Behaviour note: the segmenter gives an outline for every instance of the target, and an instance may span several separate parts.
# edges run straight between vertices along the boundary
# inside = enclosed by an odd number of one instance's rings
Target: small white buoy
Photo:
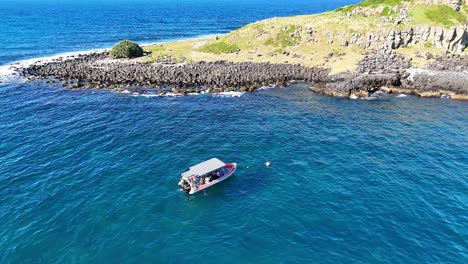
[[[268,160],[265,164],[265,165],[267,168],[270,167],[270,162]]]

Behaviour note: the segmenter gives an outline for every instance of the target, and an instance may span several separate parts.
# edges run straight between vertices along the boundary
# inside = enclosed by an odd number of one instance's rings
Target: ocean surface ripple
[[[295,84],[287,88],[216,97],[211,95],[168,97],[152,97],[94,91],[73,91],[53,88],[17,79],[7,81],[0,79],[0,263],[181,263],[190,262],[217,263],[468,263],[468,103],[442,99],[423,99],[412,97],[383,96],[372,100],[351,100],[313,94],[305,84]],[[149,42],[208,34],[220,34],[258,19],[316,12],[359,1],[318,1],[214,0],[152,1],[142,0],[128,1],[123,7],[115,5],[124,1],[67,1],[43,0],[46,4],[24,0],[0,1],[0,38],[3,42],[0,52],[0,65],[22,60],[81,50],[104,48],[123,38]],[[181,173],[190,166],[215,156],[226,162],[237,162],[240,166],[233,177],[197,195],[189,196],[179,191],[177,184]],[[264,167],[266,160],[271,162],[271,168]]]
[[[208,95],[167,98],[149,98],[103,92],[68,91],[24,84],[19,88],[0,87],[0,143],[0,243],[2,263],[73,262],[184,262],[189,261],[255,263],[289,262],[340,263],[346,262],[429,263],[439,262],[464,263],[467,257],[467,152],[468,132],[466,103],[440,99],[429,99],[388,97],[373,101],[340,99],[317,95],[308,90],[306,85],[298,84],[285,89],[271,89],[237,97],[215,97]],[[239,162],[239,168],[232,178],[202,193],[189,197],[176,188],[179,176],[187,167],[211,157],[218,157],[227,162]],[[265,161],[271,161],[271,168],[264,167]]]

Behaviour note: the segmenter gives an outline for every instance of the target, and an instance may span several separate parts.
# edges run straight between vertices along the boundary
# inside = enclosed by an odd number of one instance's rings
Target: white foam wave
[[[183,96],[183,94],[177,93],[168,93],[161,95],[163,96],[170,97],[174,97]]]
[[[0,68],[0,77],[5,76],[13,75],[15,72],[14,68],[13,70],[13,65],[9,64],[5,65],[1,65]]]
[[[261,91],[266,90],[277,88],[274,86],[263,86],[257,89],[257,90]]]
[[[385,95],[385,93],[381,91],[377,91],[373,93],[369,96],[367,97],[363,97],[359,99],[366,100],[375,100],[380,98]]]
[[[243,95],[245,93],[243,92],[229,91],[231,92],[222,92],[215,94],[213,94],[213,96],[218,97],[239,97]]]
[[[79,51],[62,53],[54,55],[28,59],[17,61],[3,65],[0,65],[0,80],[7,82],[10,81],[17,81],[19,77],[15,76],[16,72],[15,70],[21,68],[26,68],[34,64],[40,65],[61,59],[65,60],[72,59],[76,57],[80,54],[87,54],[98,53],[103,52],[109,49],[93,49],[95,50]]]
[[[147,93],[149,94],[144,93],[140,94],[140,93],[135,92],[131,94],[132,96],[143,97],[148,97],[146,98],[155,97],[175,97],[184,96],[184,94],[176,93],[171,93],[159,94],[155,94]],[[200,95],[197,93],[190,93],[186,95]]]
[[[399,98],[403,98],[408,96],[404,94],[403,94],[399,94],[395,97]]]
[[[134,92],[135,93],[131,93],[131,96],[140,97],[148,97],[146,98],[155,97],[160,97],[163,95],[159,94],[142,94]]]
[[[139,94],[137,95],[133,95],[136,96],[140,96],[149,98],[152,97],[160,97],[163,95],[157,94]]]

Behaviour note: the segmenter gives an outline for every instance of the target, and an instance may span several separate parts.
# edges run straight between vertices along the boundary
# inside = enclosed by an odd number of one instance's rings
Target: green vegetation
[[[110,56],[114,58],[134,58],[143,56],[143,50],[137,43],[127,40],[123,40],[113,46],[110,52]]]
[[[352,5],[350,5],[336,9],[335,11],[339,12],[346,13],[353,11],[356,7],[376,7],[380,5],[394,6],[400,4],[405,1],[412,1],[410,0],[365,0],[365,1]],[[387,12],[387,13],[391,10],[388,10]]]
[[[387,6],[386,6],[381,13],[382,16],[389,16],[390,12],[391,12],[389,7]]]
[[[221,54],[225,54],[232,53],[236,52],[240,50],[238,46],[234,44],[229,44],[221,40],[221,41],[214,42],[210,44],[204,46],[198,49],[198,51],[206,53]]]
[[[142,58],[142,61],[157,62],[164,58],[169,58],[176,61],[211,61],[289,63],[330,68],[333,73],[343,72],[356,69],[358,63],[363,57],[365,50],[363,46],[349,43],[355,33],[361,41],[368,34],[375,35],[387,30],[404,31],[411,27],[416,28],[430,26],[435,28],[448,27],[447,24],[459,27],[468,15],[468,7],[464,5],[459,13],[447,7],[440,5],[427,5],[425,0],[368,0],[351,7],[345,7],[340,10],[350,10],[356,6],[370,7],[370,15],[354,15],[350,16],[334,11],[317,14],[275,18],[256,22],[233,31],[223,36],[203,39],[179,41],[143,47],[150,55]],[[397,50],[418,65],[425,65],[429,61],[420,55],[429,52],[434,55],[443,54],[443,49],[429,43],[420,42]],[[382,19],[382,15],[398,17],[401,6],[392,9],[395,4],[405,5],[408,9],[409,22],[396,25],[393,19]]]
[[[288,25],[288,26],[284,28],[278,33],[276,35],[274,38],[269,38],[263,43],[266,45],[272,45],[278,47],[278,46],[284,48],[298,44],[300,42],[301,38],[299,34],[295,34],[296,30],[300,29],[301,28],[295,25]]]
[[[434,46],[434,44],[430,43],[424,43],[424,47],[427,48],[433,48]]]
[[[268,38],[265,42],[264,44],[267,45],[273,45],[274,43],[273,38]]]
[[[357,6],[357,4],[354,5],[350,5],[342,7],[339,8],[335,10],[337,12],[348,13],[355,9]]]
[[[254,30],[258,33],[262,33],[264,30],[263,31],[263,26],[259,24],[255,23],[257,24],[253,24],[251,25]]]
[[[357,4],[357,6],[366,7],[375,7],[384,4],[390,6],[394,6],[400,4],[405,1],[409,1],[407,0],[367,0]]]
[[[441,6],[432,6],[428,7],[424,14],[430,21],[442,24],[446,26],[451,26],[456,24],[456,22],[463,23],[465,23],[467,20],[466,16],[461,13],[456,11],[452,8],[448,6],[443,6],[439,5]]]
[[[152,45],[151,48],[150,52],[152,53],[159,52],[163,52],[165,51],[165,47],[161,44],[159,45]]]
[[[399,14],[395,11],[391,10],[391,8],[389,6],[385,6],[381,13],[381,16],[388,17],[392,16],[396,16]]]
[[[277,34],[276,39],[279,43],[280,46],[284,48],[290,46],[296,45],[300,40],[300,36],[298,34],[297,36],[293,36],[294,32],[299,28],[295,25],[289,25],[287,29]]]

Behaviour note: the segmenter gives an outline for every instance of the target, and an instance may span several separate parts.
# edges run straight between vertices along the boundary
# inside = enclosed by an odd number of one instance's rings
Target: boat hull
[[[199,186],[196,190],[190,190],[189,194],[191,195],[208,188],[218,183],[223,181],[233,175],[237,167],[237,163],[227,163],[224,168],[229,168],[229,170],[224,176],[220,177],[217,179]]]

